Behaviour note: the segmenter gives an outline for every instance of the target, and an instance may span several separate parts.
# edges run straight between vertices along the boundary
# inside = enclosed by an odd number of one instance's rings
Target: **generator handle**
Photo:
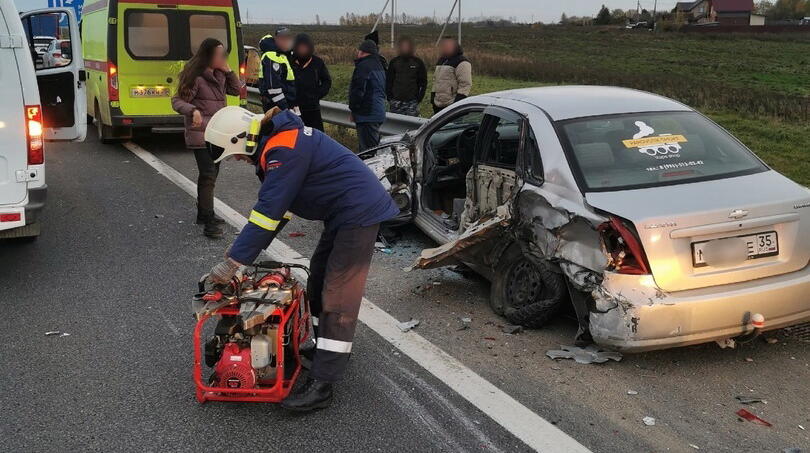
[[[286,269],[296,268],[304,270],[309,277],[311,275],[310,271],[308,267],[303,265],[291,263],[284,263],[276,261],[261,261],[257,262],[252,265],[257,268],[273,270],[271,269],[288,268]]]

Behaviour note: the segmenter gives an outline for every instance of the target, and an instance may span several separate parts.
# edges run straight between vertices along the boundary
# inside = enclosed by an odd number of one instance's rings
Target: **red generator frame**
[[[229,305],[218,309],[212,313],[203,315],[196,324],[193,337],[195,352],[194,357],[193,374],[196,387],[196,397],[199,402],[216,401],[279,403],[289,394],[301,371],[302,365],[299,353],[299,345],[307,339],[301,337],[302,331],[305,335],[309,334],[308,330],[302,328],[308,322],[309,312],[301,310],[306,292],[299,287],[295,289],[293,300],[288,305],[276,308],[269,317],[278,319],[278,325],[276,343],[277,349],[276,354],[276,377],[271,381],[260,381],[255,388],[238,388],[216,387],[209,386],[203,379],[202,372],[202,331],[206,321],[215,316],[239,316],[239,306]],[[294,369],[289,378],[285,379],[285,367],[286,363],[284,338],[286,329],[290,322],[292,327],[289,340],[294,360]]]

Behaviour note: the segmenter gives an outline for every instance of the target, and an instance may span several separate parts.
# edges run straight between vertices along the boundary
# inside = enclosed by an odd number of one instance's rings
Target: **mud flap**
[[[498,208],[495,213],[484,217],[474,224],[455,240],[436,248],[423,250],[412,269],[430,269],[468,262],[477,261],[475,256],[480,256],[483,250],[488,250],[487,245],[491,243],[491,239],[502,238],[511,220],[511,215],[507,206],[503,205]]]

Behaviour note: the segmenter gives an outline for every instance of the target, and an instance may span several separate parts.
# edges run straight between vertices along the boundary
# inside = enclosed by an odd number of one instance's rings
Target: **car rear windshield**
[[[223,12],[178,11],[128,10],[125,14],[125,42],[127,51],[134,60],[188,60],[196,51],[203,40],[210,37],[220,40],[229,52],[231,47],[229,28],[229,16]]]
[[[558,129],[584,191],[609,191],[687,183],[738,176],[766,171],[767,167],[741,143],[718,126],[697,112],[660,112],[586,118],[562,122]]]

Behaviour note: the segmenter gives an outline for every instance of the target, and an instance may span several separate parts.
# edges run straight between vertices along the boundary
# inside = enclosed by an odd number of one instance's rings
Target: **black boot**
[[[216,215],[213,215],[213,217],[208,217],[198,214],[196,220],[196,224],[201,225],[203,225],[210,222],[221,225],[225,223],[225,220]]]
[[[221,238],[224,233],[222,227],[218,224],[212,221],[208,221],[210,222],[205,223],[203,234],[207,237],[212,238]]]
[[[307,412],[325,408],[331,405],[333,397],[333,384],[312,378],[308,378],[305,384],[296,390],[281,402],[281,406],[287,410],[299,412]]]

